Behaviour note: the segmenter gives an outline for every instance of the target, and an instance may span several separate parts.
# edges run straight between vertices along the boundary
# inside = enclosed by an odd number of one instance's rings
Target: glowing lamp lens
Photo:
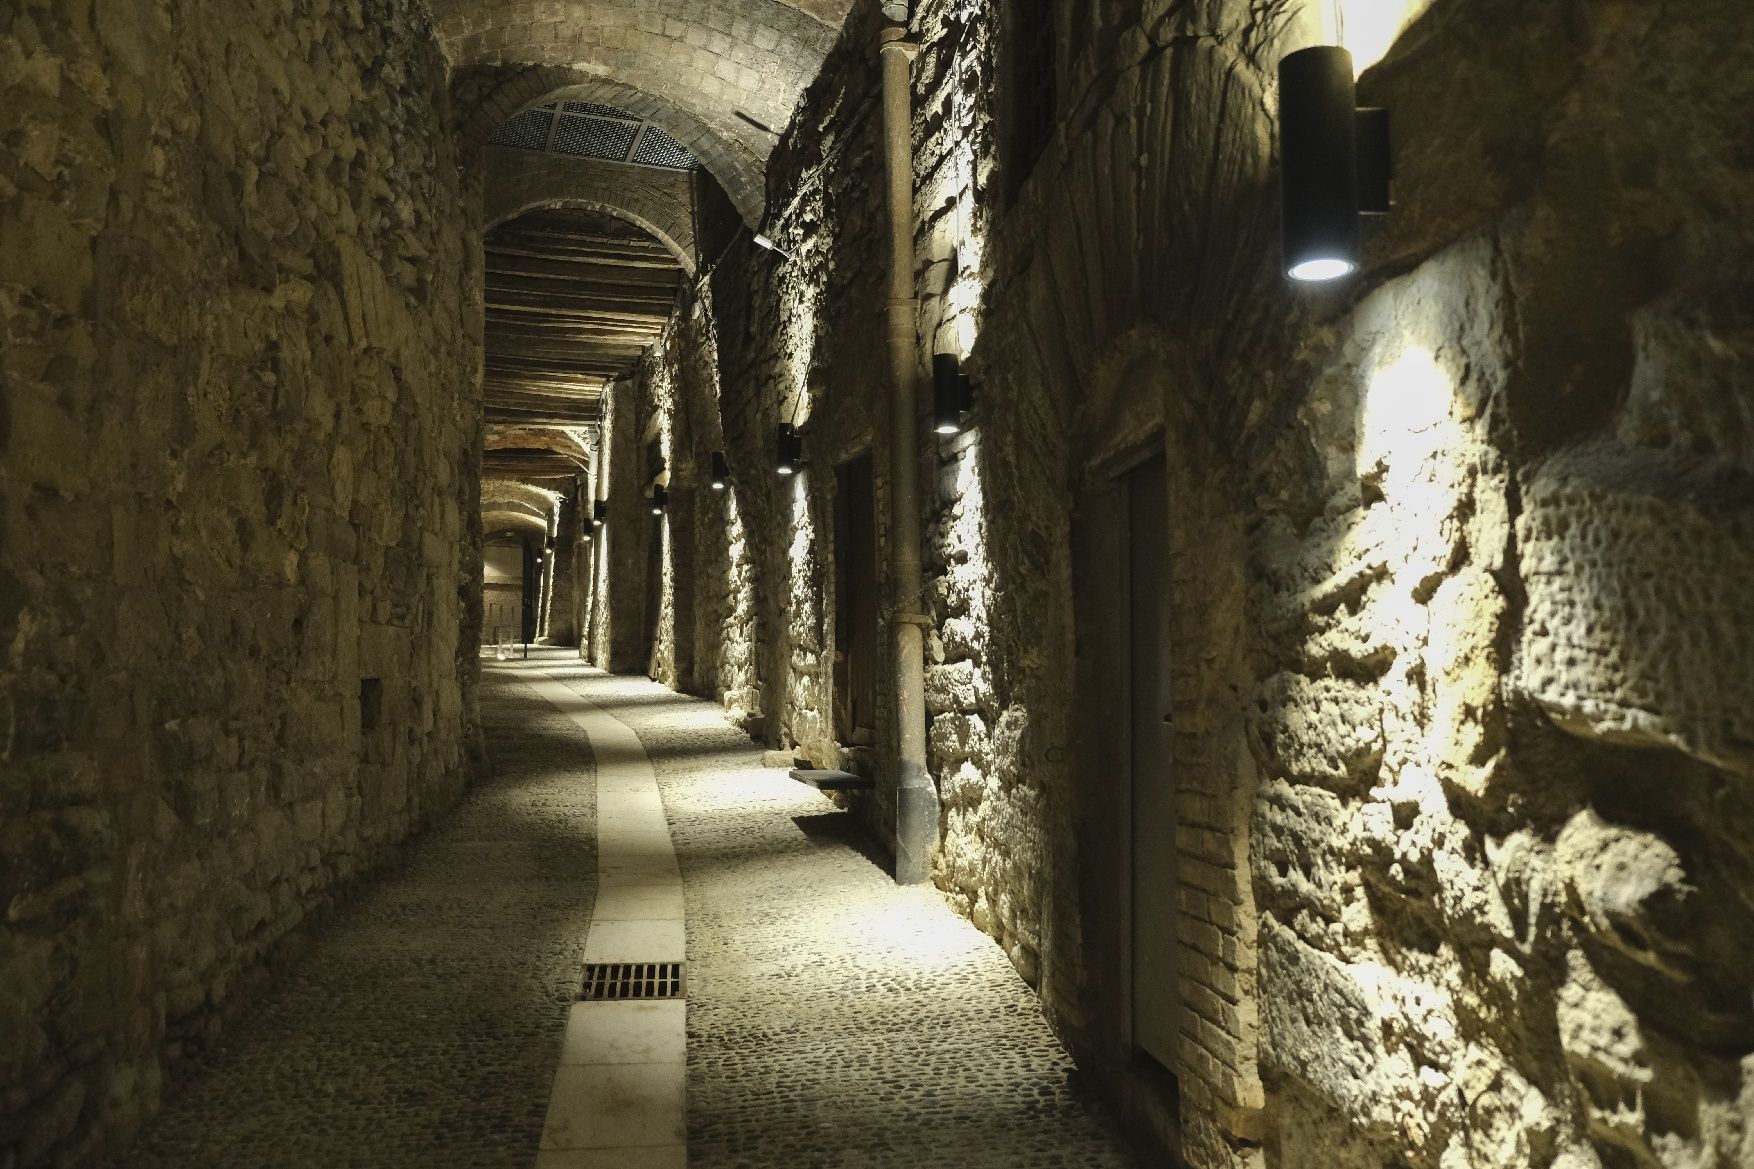
[[[1355,271],[1356,265],[1349,261],[1337,258],[1318,258],[1301,262],[1292,266],[1287,274],[1294,279],[1307,282],[1316,282],[1327,281],[1344,277]]]

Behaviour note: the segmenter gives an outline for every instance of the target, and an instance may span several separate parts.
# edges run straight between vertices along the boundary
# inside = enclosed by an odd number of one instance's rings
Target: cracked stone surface
[[[762,761],[762,752],[717,707],[647,681],[554,664],[548,668],[638,732],[656,770],[684,878],[689,966],[689,1156],[692,1169],[767,1169],[774,1166],[879,1168],[950,1164],[964,1169],[1062,1166],[1130,1168],[1135,1164],[1110,1121],[1071,1089],[1071,1061],[1052,1034],[1034,996],[993,941],[955,913],[934,889],[899,889],[854,819]]]
[[[392,1169],[401,1165],[525,1169],[533,1162],[593,902],[595,793],[588,743],[571,722],[503,670],[483,670],[482,716],[496,773],[408,854],[406,867],[368,885],[323,927],[287,977],[238,1022],[209,1062],[176,1089],[133,1153],[116,1163],[134,1169],[215,1166],[261,1169]]]

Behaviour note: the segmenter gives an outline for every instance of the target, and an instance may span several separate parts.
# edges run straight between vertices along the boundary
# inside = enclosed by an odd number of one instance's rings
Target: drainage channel
[[[546,701],[573,720],[589,738],[597,767],[598,894],[586,942],[579,998],[571,1007],[537,1159],[537,1169],[686,1169],[686,1014],[682,883],[653,767],[637,735],[622,722],[588,701],[553,675],[544,673],[527,679]]]

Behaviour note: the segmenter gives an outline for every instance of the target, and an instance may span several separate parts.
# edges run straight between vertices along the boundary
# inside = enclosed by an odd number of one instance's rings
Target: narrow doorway
[[[1171,609],[1166,461],[1161,452],[1125,475],[1126,540],[1124,544],[1128,662],[1126,668],[1131,820],[1132,1031],[1135,1046],[1167,1068],[1174,1068],[1177,999],[1176,922],[1176,825],[1172,764],[1170,615]]]
[[[845,747],[871,747],[876,739],[876,683],[879,656],[878,571],[874,476],[871,456],[867,453],[836,467],[834,555],[835,571],[835,600],[834,707],[836,740]]]
[[[645,457],[649,499],[642,500],[641,506],[647,513],[646,563],[644,577],[643,647],[648,676],[656,679],[661,673],[657,657],[661,643],[661,624],[663,617],[664,538],[666,518],[661,509],[654,505],[656,485],[665,465],[660,444],[653,440],[647,443]]]
[[[647,558],[645,577],[644,619],[645,655],[648,676],[656,678],[659,672],[657,657],[661,643],[660,629],[663,613],[664,532],[665,518],[659,513],[649,516],[646,546]]]
[[[490,538],[483,548],[483,613],[482,642],[488,645],[508,644],[521,639],[525,623],[525,562],[527,551],[523,540],[506,531]]]

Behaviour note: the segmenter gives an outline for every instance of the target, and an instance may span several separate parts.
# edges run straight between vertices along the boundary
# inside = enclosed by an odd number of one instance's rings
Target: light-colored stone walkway
[[[691,1169],[1130,1169],[1134,1163],[1112,1125],[1068,1087],[1071,1063],[1047,1026],[1035,998],[993,942],[949,908],[935,890],[897,888],[850,817],[779,770],[762,767],[762,752],[713,705],[668,691],[655,683],[546,662],[542,668],[637,733],[656,771],[684,882],[688,963],[688,1152]]]
[[[684,1001],[582,1001],[571,1005],[561,1061],[554,1078],[537,1163],[539,1169],[685,1169],[685,1005]],[[653,768],[639,738],[626,726],[545,673],[522,665],[509,667],[588,736],[596,763],[598,896],[582,958],[586,964],[683,962],[685,958],[682,883]]]

